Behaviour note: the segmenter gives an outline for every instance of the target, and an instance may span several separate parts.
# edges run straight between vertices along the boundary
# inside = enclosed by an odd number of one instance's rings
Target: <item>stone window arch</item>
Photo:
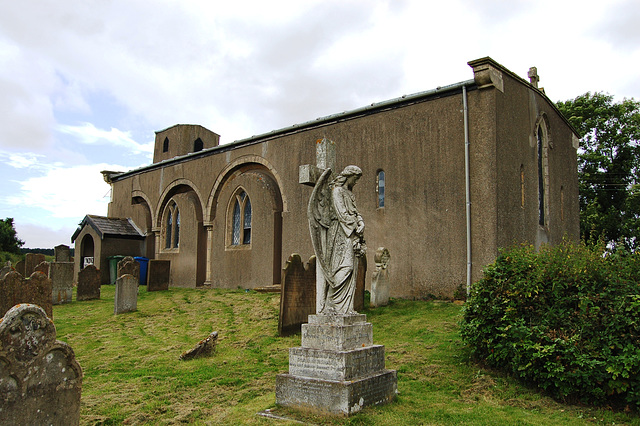
[[[175,201],[171,201],[168,205],[165,211],[164,229],[165,237],[165,249],[176,249],[179,247],[180,233],[180,211]]]
[[[386,176],[384,170],[379,170],[377,173],[376,182],[377,204],[377,208],[381,208],[385,207],[385,198]]]
[[[198,152],[203,150],[203,143],[202,139],[198,137],[194,142],[193,151],[194,152]]]
[[[165,153],[169,151],[169,140],[166,136],[163,142],[163,148],[162,152]]]
[[[245,190],[241,188],[239,188],[231,200],[232,208],[230,218],[230,237],[229,241],[231,246],[247,246],[251,244],[252,232],[252,208],[250,199]]]

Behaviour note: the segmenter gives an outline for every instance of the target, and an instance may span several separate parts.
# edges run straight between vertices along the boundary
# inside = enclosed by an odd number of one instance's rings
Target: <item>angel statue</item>
[[[358,259],[366,253],[366,247],[363,235],[365,226],[362,216],[358,213],[352,188],[363,173],[359,167],[350,164],[336,178],[330,181],[332,173],[330,168],[325,170],[314,187],[308,207],[308,216],[312,241],[319,270],[317,288],[317,314],[336,315],[355,314],[354,303],[358,265]]]

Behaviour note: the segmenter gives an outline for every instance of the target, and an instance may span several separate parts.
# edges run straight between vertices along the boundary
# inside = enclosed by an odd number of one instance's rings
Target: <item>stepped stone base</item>
[[[395,398],[397,391],[397,371],[385,369],[384,345],[373,345],[372,325],[366,322],[366,316],[362,314],[354,315],[310,315],[308,324],[302,324],[302,347],[290,348],[289,372],[276,376],[276,401],[279,405],[326,414],[350,416],[367,406],[388,403]]]

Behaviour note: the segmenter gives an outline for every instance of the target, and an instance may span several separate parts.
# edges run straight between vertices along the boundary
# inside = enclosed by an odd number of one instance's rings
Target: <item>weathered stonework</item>
[[[54,248],[54,261],[57,262],[71,262],[72,260],[70,253],[70,247],[66,245],[59,245],[55,247]]]
[[[0,322],[0,424],[33,425],[77,425],[79,421],[81,390],[83,374],[71,348],[68,344],[56,340],[56,332],[54,324],[46,315],[43,309],[33,304],[22,304],[12,307]]]
[[[21,274],[16,271],[10,271],[4,277],[0,279],[0,315],[4,315],[12,307],[21,303],[30,303],[35,304],[43,308],[45,312],[49,317],[53,317],[52,306],[52,284],[50,279],[43,274],[35,271],[29,278],[24,278]]]
[[[66,262],[51,262],[50,267],[49,276],[52,283],[52,301],[53,305],[72,302],[73,280],[73,274],[74,266],[73,262],[68,261]]]
[[[150,259],[148,266],[147,287],[147,291],[161,291],[169,289],[171,261],[165,260]]]
[[[77,301],[91,300],[100,298],[100,285],[101,287],[100,271],[93,265],[88,265],[80,271],[78,275],[77,292]]]
[[[370,305],[371,307],[384,306],[389,303],[390,288],[389,277],[389,272],[388,268],[390,256],[389,251],[383,247],[379,247],[376,252],[375,257],[375,261],[376,269],[373,274],[371,285],[371,292]]]
[[[290,348],[289,372],[276,376],[276,401],[279,405],[331,415],[352,415],[367,406],[388,403],[395,398],[397,391],[397,371],[385,369],[384,346],[372,344],[372,325],[366,322],[366,316],[362,314],[354,315],[310,315],[308,324],[302,324],[302,346]]]
[[[280,335],[287,335],[293,333],[299,332],[302,324],[306,321],[308,316],[315,313],[316,307],[316,271],[315,256],[312,256],[306,266],[303,263],[299,254],[294,253],[289,258],[283,271],[283,279],[281,287],[280,310],[278,329]]]
[[[131,274],[125,274],[116,279],[116,284],[114,302],[114,314],[119,314],[129,312],[137,311],[137,300],[139,280]]]
[[[23,276],[30,276],[36,269],[36,268],[40,263],[45,261],[45,256],[40,253],[27,253],[25,256],[25,270]]]
[[[218,338],[218,332],[214,331],[206,338],[197,343],[194,348],[191,349],[182,353],[179,358],[181,360],[189,360],[204,357],[208,357],[212,355],[215,351]]]

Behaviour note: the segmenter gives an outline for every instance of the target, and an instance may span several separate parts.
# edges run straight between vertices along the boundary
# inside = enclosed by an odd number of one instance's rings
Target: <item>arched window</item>
[[[169,148],[169,140],[166,136],[163,142],[163,148],[162,152],[168,152]]]
[[[202,142],[201,138],[197,138],[194,142],[194,146],[193,150],[194,152],[198,152],[203,150],[203,140]]]
[[[167,211],[165,225],[165,249],[177,248],[179,247],[180,227],[180,213],[176,204],[173,200],[167,207]]]
[[[379,208],[381,208],[385,206],[385,173],[383,170],[379,170],[377,174],[377,193],[378,197],[377,206]]]
[[[251,203],[249,198],[245,191],[241,190],[235,197],[235,198],[232,216],[231,231],[231,245],[247,245],[251,243],[251,232],[252,212]]]
[[[548,146],[545,133],[545,129],[542,121],[537,128],[537,157],[538,179],[539,218],[539,226],[546,226],[547,220],[547,201],[546,203],[547,195],[547,175],[546,177],[547,164]]]

